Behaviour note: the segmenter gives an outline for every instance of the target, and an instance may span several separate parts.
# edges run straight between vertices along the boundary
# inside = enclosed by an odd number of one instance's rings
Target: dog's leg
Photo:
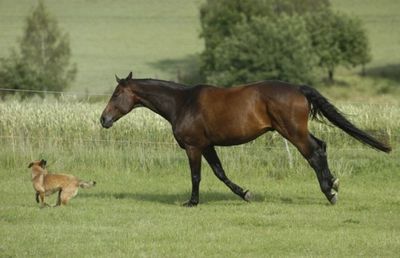
[[[40,203],[40,207],[43,208],[47,206],[48,206],[45,202],[45,192],[41,191],[40,193],[39,191]]]
[[[38,204],[39,202],[39,193],[37,190],[35,194],[35,199]]]
[[[60,189],[58,193],[57,202],[55,206],[60,206],[61,204],[61,197],[62,189]]]
[[[71,195],[70,190],[69,192],[66,188],[61,194],[60,196],[60,200],[62,205],[66,205],[70,199],[71,197]]]

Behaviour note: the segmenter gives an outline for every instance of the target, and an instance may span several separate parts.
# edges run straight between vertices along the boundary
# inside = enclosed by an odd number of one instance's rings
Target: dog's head
[[[33,166],[39,166],[44,169],[46,168],[47,161],[43,159],[42,160],[34,161],[29,164],[28,168],[31,168]]]

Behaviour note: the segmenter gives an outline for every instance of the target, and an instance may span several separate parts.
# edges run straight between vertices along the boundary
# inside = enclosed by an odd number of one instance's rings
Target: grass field
[[[176,79],[176,74],[179,67],[168,67],[169,60],[175,65],[187,66],[187,58],[192,55],[200,53],[202,49],[202,42],[198,37],[200,30],[198,15],[198,8],[201,0],[170,0],[166,1],[146,0],[89,1],[85,0],[76,0],[74,1],[46,1],[49,10],[58,18],[60,27],[69,33],[73,57],[73,61],[77,63],[78,69],[77,79],[71,90],[76,91],[83,91],[87,89],[91,92],[103,92],[115,86],[114,73],[125,77],[131,69],[136,76],[169,79]],[[21,37],[24,20],[36,1],[26,0],[17,1],[9,0],[0,0],[0,57],[7,55],[10,47],[15,46],[17,37]]]
[[[46,101],[42,103],[22,103],[16,102],[0,103],[1,121],[0,177],[0,222],[1,256],[58,257],[76,256],[83,257],[236,257],[303,256],[339,257],[348,256],[397,256],[400,245],[400,222],[398,218],[400,207],[398,184],[400,177],[399,134],[399,106],[353,105],[341,105],[342,109],[363,129],[380,129],[374,133],[392,142],[395,151],[388,155],[377,152],[354,141],[337,129],[313,122],[311,131],[328,142],[328,154],[332,170],[341,180],[340,200],[337,206],[329,206],[321,192],[313,172],[292,146],[293,163],[289,164],[283,141],[277,134],[268,134],[247,145],[217,149],[231,179],[256,194],[253,203],[246,203],[239,199],[214,177],[204,162],[200,197],[201,206],[189,210],[180,206],[190,195],[190,179],[186,156],[173,141],[168,124],[159,117],[144,109],[138,109],[120,121],[110,130],[101,129],[97,120],[104,105],[66,101],[62,102]],[[82,189],[67,207],[39,209],[35,201],[27,165],[32,159],[47,158],[51,170],[74,173],[84,179],[92,179],[99,182],[94,189]]]
[[[291,164],[282,138],[277,133],[269,133],[246,145],[217,149],[228,175],[232,180],[255,194],[253,203],[244,203],[218,180],[204,161],[200,194],[200,206],[190,209],[180,207],[189,197],[191,188],[189,168],[185,153],[174,142],[169,125],[158,116],[145,109],[135,110],[108,130],[102,129],[98,121],[106,101],[90,103],[94,100],[65,96],[58,99],[0,102],[0,257],[286,257],[290,256],[333,257],[397,257],[400,252],[400,172],[400,108],[398,100],[400,94],[399,9],[399,0],[332,0],[334,8],[359,16],[364,22],[371,40],[373,60],[367,67],[367,77],[359,77],[358,69],[338,71],[336,85],[320,89],[356,124],[392,144],[393,152],[389,155],[375,151],[357,142],[336,128],[313,122],[310,131],[328,143],[328,158],[331,169],[341,180],[338,206],[330,206],[320,191],[314,173],[303,158],[290,145]],[[47,0],[46,4],[58,19],[60,27],[69,32],[74,60],[78,66],[78,76],[70,91],[104,93],[113,89],[115,72],[122,77],[132,70],[137,77],[152,77],[175,80],[178,70],[196,67],[196,56],[204,47],[199,35],[198,7],[202,0],[131,0],[101,1],[85,0],[63,1]],[[67,207],[39,209],[30,180],[29,161],[47,158],[50,171],[72,173],[84,179],[96,180],[98,184],[94,189],[82,189]],[[36,2],[29,0],[0,0],[0,57],[5,56],[21,34],[24,18]],[[56,203],[53,196],[49,202]]]

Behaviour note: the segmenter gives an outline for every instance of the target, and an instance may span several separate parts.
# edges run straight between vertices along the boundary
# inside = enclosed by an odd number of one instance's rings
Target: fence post
[[[285,146],[288,156],[289,164],[289,166],[292,170],[293,166],[293,158],[291,153],[289,147],[288,143],[286,139],[284,139]]]

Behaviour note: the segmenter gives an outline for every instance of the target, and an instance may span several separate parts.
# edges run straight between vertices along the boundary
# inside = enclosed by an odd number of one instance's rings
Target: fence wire
[[[68,96],[75,96],[92,97],[107,96],[111,96],[111,92],[109,93],[96,93],[84,92],[54,91],[44,90],[22,89],[0,88],[0,92],[5,92],[26,93],[38,93],[48,95],[52,95],[56,94]],[[382,105],[390,107],[398,107],[399,105],[384,103],[386,104],[378,103],[367,103],[359,101],[347,101],[343,102],[338,102],[344,104],[342,103],[353,105]]]

